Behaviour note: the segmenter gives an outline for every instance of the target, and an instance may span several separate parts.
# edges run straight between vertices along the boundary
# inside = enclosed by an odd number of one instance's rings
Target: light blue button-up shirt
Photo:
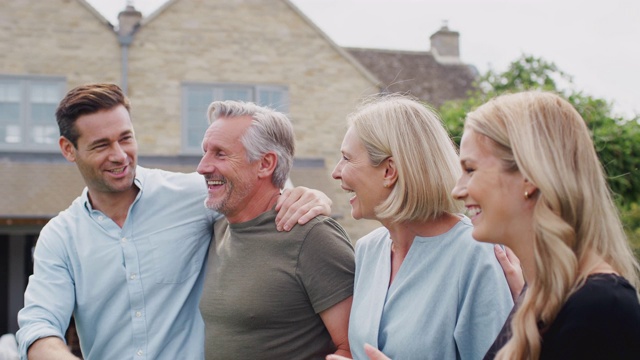
[[[204,359],[204,326],[198,307],[203,284],[203,269],[213,223],[217,214],[205,208],[203,204],[206,193],[203,177],[195,173],[183,174],[137,167],[135,183],[140,189],[122,228],[101,212],[93,209],[88,199],[87,189],[68,208],[50,221],[41,231],[34,254],[34,270],[25,293],[25,306],[18,314],[20,329],[17,334],[22,359],[26,359],[27,348],[37,339],[49,336],[64,337],[71,315],[74,315],[84,359]]]

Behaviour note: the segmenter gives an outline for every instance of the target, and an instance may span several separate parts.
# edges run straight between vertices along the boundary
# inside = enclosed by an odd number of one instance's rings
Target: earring
[[[528,192],[529,191],[525,191],[524,196],[525,199],[529,199],[529,195],[530,196]]]

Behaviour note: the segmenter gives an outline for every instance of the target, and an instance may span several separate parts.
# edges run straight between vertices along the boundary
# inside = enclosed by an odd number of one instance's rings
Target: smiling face
[[[60,145],[63,155],[70,161],[75,162],[89,190],[89,194],[94,198],[104,195],[116,195],[136,191],[133,187],[133,183],[137,161],[137,145],[129,113],[124,106],[120,105],[113,108],[78,117],[74,125],[79,135],[76,149],[68,139],[60,137]]]
[[[245,199],[250,197],[256,186],[259,161],[249,163],[246,151],[241,141],[242,136],[251,125],[252,119],[249,115],[233,118],[220,118],[212,122],[205,134],[203,142],[203,148],[204,154],[197,169],[198,173],[204,176],[208,189],[208,196],[204,203],[206,207],[226,215],[230,222],[245,208],[252,205]]]
[[[525,180],[519,171],[505,171],[502,160],[497,157],[489,139],[471,130],[465,130],[460,144],[460,160],[463,172],[452,192],[456,199],[464,201],[467,212],[474,225],[473,236],[478,241],[504,244],[512,247],[512,241],[517,241],[522,234],[523,227],[519,226],[526,220],[528,212],[524,196],[525,186]]]
[[[365,147],[358,137],[353,128],[349,128],[344,138],[341,149],[342,156],[332,173],[332,177],[337,180],[341,180],[341,187],[345,190],[354,194],[350,201],[352,208],[352,215],[354,219],[377,219],[374,209],[378,205],[389,196],[391,189],[384,187],[385,163],[374,167],[370,161]]]

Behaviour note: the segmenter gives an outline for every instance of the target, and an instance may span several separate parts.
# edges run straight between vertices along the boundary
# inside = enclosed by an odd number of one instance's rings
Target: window
[[[188,84],[183,87],[183,123],[182,148],[185,153],[201,153],[201,143],[205,132],[208,126],[207,109],[212,101],[231,100],[250,101],[262,106],[267,106],[284,113],[288,113],[288,91],[286,87],[280,86],[248,85],[220,84]]]
[[[55,117],[55,110],[64,93],[65,87],[65,79],[57,78],[0,76],[0,150],[28,150],[57,151],[59,133]]]

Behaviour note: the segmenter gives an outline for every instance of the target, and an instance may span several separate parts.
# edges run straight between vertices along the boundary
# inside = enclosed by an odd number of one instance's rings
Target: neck
[[[271,210],[275,205],[280,194],[280,189],[277,188],[269,182],[269,186],[263,186],[255,188],[249,196],[243,200],[241,207],[234,214],[225,214],[226,217],[229,223],[242,223],[251,220],[264,213]]]
[[[112,220],[120,227],[122,228],[126,220],[130,206],[134,202],[139,190],[137,186],[132,185],[130,189],[124,192],[116,193],[105,193],[89,190],[88,197],[93,209],[101,211],[103,213]]]
[[[388,229],[393,243],[392,251],[407,254],[416,236],[425,237],[431,237],[443,234],[450,230],[460,219],[452,214],[446,213],[435,219],[426,221],[392,222],[382,221],[383,225]]]

